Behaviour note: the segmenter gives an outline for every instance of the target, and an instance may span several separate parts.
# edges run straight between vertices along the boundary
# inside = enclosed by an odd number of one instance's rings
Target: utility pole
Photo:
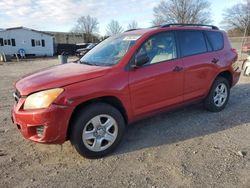
[[[250,13],[248,12],[250,12],[249,8],[247,10],[247,21],[244,32],[244,36],[243,36],[241,48],[240,53],[240,60],[242,57],[242,49],[244,45],[246,40],[245,41],[246,37],[247,33],[248,35],[248,31],[250,19]],[[250,0],[247,0],[247,7],[248,7],[250,7]]]

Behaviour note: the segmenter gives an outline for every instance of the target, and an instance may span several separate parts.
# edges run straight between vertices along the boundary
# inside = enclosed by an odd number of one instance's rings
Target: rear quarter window
[[[207,52],[207,48],[205,39],[203,34],[202,31],[181,31],[179,34],[179,42],[180,44],[182,57],[198,54],[205,53]]]
[[[218,32],[206,31],[206,34],[210,43],[211,44],[214,51],[220,50],[223,49],[224,45],[224,42],[222,33]]]

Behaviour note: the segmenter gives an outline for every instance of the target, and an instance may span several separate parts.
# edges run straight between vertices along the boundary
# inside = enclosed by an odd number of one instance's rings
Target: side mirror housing
[[[149,58],[146,53],[141,53],[143,54],[136,54],[135,59],[135,67],[139,67],[149,62]]]

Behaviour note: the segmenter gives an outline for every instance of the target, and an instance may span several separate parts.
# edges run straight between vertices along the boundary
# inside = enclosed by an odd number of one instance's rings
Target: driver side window
[[[165,32],[167,33],[162,33],[155,35],[147,40],[141,47],[138,52],[138,54],[142,54],[146,53],[149,58],[149,62],[145,65],[152,64],[153,64],[174,59],[177,57],[176,52],[176,46],[175,42],[174,33],[170,32]]]

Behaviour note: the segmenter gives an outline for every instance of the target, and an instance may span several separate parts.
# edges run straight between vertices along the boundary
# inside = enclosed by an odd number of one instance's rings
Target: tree
[[[123,32],[123,30],[122,26],[120,26],[119,22],[114,20],[112,20],[107,26],[106,31],[108,36],[112,36]]]
[[[171,23],[202,24],[207,24],[211,22],[210,17],[210,11],[209,13],[210,3],[206,0],[163,0],[153,9],[154,13],[154,17],[153,24],[156,25]]]
[[[127,28],[129,29],[127,30],[133,29],[137,29],[138,28],[138,24],[134,19],[131,23],[129,23]]]
[[[84,40],[87,42],[93,42],[95,37],[94,38],[94,34],[98,32],[98,27],[99,23],[97,19],[98,18],[92,17],[88,15],[89,16],[83,16],[79,18],[78,17],[77,24],[75,26],[72,30],[72,32],[77,32],[82,33],[86,35],[86,37],[84,37]]]
[[[250,30],[249,26],[250,22],[250,2],[249,0],[245,0],[245,2],[243,3],[239,3],[235,5],[230,8],[226,9],[223,15],[223,20],[222,24],[224,25],[226,29],[236,32],[240,32],[242,33],[246,31],[247,34],[250,34]]]
[[[97,33],[98,31],[98,27],[99,23],[97,19],[98,18],[92,17],[88,15],[89,16],[83,16],[79,18],[78,17],[77,23],[73,29],[71,30],[73,31],[81,33],[92,34]]]

